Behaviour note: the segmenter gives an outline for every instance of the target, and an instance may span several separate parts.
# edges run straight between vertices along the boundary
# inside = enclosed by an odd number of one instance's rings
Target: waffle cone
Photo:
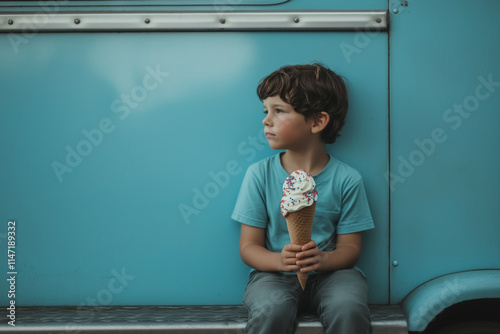
[[[312,205],[304,208],[298,211],[288,213],[286,217],[286,221],[288,230],[292,244],[299,245],[301,246],[311,241],[313,223],[316,205],[316,201]],[[297,272],[297,275],[303,291],[305,288],[308,274],[306,273]]]

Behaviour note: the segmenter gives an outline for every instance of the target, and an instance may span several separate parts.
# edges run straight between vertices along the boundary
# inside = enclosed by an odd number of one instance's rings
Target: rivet
[[[397,267],[399,264],[400,263],[396,260],[392,262],[392,265],[395,267]]]
[[[381,18],[377,18],[376,21],[377,23],[381,23],[382,21],[382,19]]]
[[[11,25],[15,22],[11,19],[9,19],[8,22],[9,25]]]
[[[149,24],[151,22],[149,18],[146,18],[144,22],[147,24]]]
[[[224,18],[222,18],[218,21],[222,24],[225,24],[226,23],[226,19]]]
[[[292,20],[296,23],[299,23],[300,21],[301,20],[297,17],[296,17]]]
[[[396,8],[395,8],[391,11],[395,14],[398,14],[399,12],[400,11]]]
[[[78,25],[78,23],[79,25],[81,21],[80,20],[80,19],[76,19],[75,18],[74,23]]]

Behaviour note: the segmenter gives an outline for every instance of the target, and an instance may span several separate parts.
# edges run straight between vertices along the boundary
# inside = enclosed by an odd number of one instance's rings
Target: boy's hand
[[[300,270],[300,268],[297,264],[297,255],[302,251],[302,247],[298,245],[290,244],[286,244],[283,248],[281,252],[281,267],[280,271],[289,272],[296,272]]]
[[[304,273],[312,271],[320,271],[321,264],[324,257],[324,253],[318,248],[314,240],[312,240],[301,247],[299,247],[300,251],[296,255],[296,264],[300,269],[300,271]]]

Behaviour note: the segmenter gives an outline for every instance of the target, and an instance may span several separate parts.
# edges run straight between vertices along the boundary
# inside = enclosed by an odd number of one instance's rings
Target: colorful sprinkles
[[[300,169],[291,173],[286,179],[283,185],[283,195],[280,206],[282,214],[284,218],[290,212],[294,212],[311,205],[317,200],[318,193],[316,189],[315,190],[316,185],[312,176],[307,171]]]

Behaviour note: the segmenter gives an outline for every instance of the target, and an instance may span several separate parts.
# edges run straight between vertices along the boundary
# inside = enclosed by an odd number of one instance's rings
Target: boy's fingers
[[[302,261],[308,259],[316,258],[317,253],[315,251],[311,250],[309,251],[307,251],[300,253],[297,254],[297,259],[302,260]]]
[[[311,265],[313,266],[304,267],[300,269],[300,272],[306,273],[304,272],[310,272],[316,270],[316,265]]]
[[[318,247],[316,245],[316,244],[314,240],[312,240],[310,241],[301,247],[301,250],[304,251],[308,250],[309,249]]]
[[[313,257],[317,255],[318,253],[318,249],[316,248],[312,248],[314,249],[309,249],[305,251],[300,252],[296,254],[296,257],[300,259],[311,257]]]
[[[293,261],[291,262],[287,261],[283,264],[285,264],[285,270],[283,271],[292,272],[296,272],[300,270],[300,267]]]
[[[312,265],[317,263],[318,261],[316,257],[308,257],[301,260],[296,261],[296,264],[301,267]]]
[[[298,252],[302,251],[302,247],[299,245],[292,244],[289,244],[285,245],[284,249],[287,251],[294,252]]]
[[[296,259],[295,257],[287,257],[283,259],[283,262],[288,265],[296,265],[297,260]]]

